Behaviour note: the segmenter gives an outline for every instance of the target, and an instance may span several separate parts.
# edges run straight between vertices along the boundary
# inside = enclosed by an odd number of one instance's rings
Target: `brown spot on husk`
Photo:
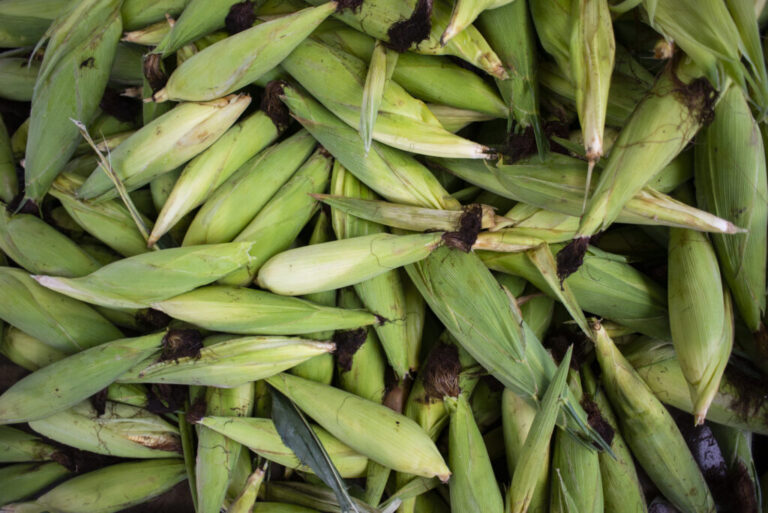
[[[342,11],[345,9],[349,9],[353,12],[357,12],[360,8],[362,6],[363,0],[337,0],[337,6],[336,11],[337,13]]]
[[[589,237],[580,237],[574,239],[559,252],[556,257],[557,265],[557,271],[561,286],[566,278],[575,272],[580,268],[589,245]]]
[[[677,86],[673,91],[681,102],[685,105],[689,111],[689,115],[693,116],[700,124],[705,125],[709,124],[714,118],[715,113],[714,109],[717,97],[717,92],[706,78],[702,77],[696,79],[687,84],[683,82],[672,72],[672,80]]]
[[[510,132],[507,137],[507,141],[500,151],[505,157],[505,162],[511,164],[523,158],[536,154],[538,151],[537,143],[533,127],[528,127],[521,130]],[[571,155],[568,150],[553,140],[553,136],[567,139],[569,135],[569,128],[566,123],[558,121],[550,121],[544,124],[544,134],[548,141],[550,147],[550,151],[567,155]]]
[[[231,34],[235,34],[251,28],[256,18],[255,12],[254,10],[255,4],[248,0],[238,3],[232,5],[225,19],[225,29]]]
[[[141,110],[141,103],[138,99],[126,97],[122,95],[112,88],[106,88],[98,106],[106,113],[123,122],[137,122]],[[100,134],[94,134],[95,137]]]
[[[143,328],[148,331],[155,331],[167,327],[172,320],[170,316],[160,311],[149,308],[147,309],[141,310],[136,313],[136,322]]]
[[[590,349],[590,343],[586,336],[582,331],[573,331],[564,326],[559,326],[550,331],[544,342],[545,347],[549,349],[555,361],[559,364],[565,356],[569,347],[573,346],[573,350],[570,364],[570,368],[574,370],[579,370],[585,361]]]
[[[133,442],[148,448],[171,452],[182,453],[182,446],[180,441],[177,437],[169,436],[140,435],[140,436],[127,437]]]
[[[97,413],[98,417],[104,414],[106,410],[106,405],[108,393],[108,389],[105,388],[90,397],[90,401],[92,406]]]
[[[383,400],[383,405],[398,413],[402,413],[408,394],[410,387],[410,379],[406,377],[398,380],[394,373],[391,369],[387,369],[391,372],[388,372],[386,390]]]
[[[469,252],[474,244],[482,227],[482,207],[478,204],[473,204],[465,207],[459,221],[459,230],[452,232],[447,232],[443,234],[442,239],[447,246],[460,250],[464,252]]]
[[[414,44],[416,44],[425,39],[429,36],[431,29],[431,16],[433,5],[433,0],[418,0],[414,10],[409,18],[395,23],[388,29],[389,46],[400,53],[407,51]]]
[[[188,396],[188,387],[179,385],[159,384],[154,384],[149,388],[148,401],[146,408],[150,412],[159,414],[168,413],[174,413],[182,409],[185,402]]]
[[[266,85],[259,109],[267,114],[280,132],[284,131],[290,123],[290,115],[287,108],[280,98],[283,93],[285,82],[281,80],[276,80],[270,82]]]
[[[14,200],[8,205],[7,210],[12,213],[21,214],[28,214],[40,217],[43,215],[38,204],[31,199],[25,199],[21,193],[14,198]],[[24,183],[23,180],[19,181],[20,185]]]
[[[768,413],[764,412],[765,403],[768,401],[768,377],[755,373],[754,375],[748,374],[736,365],[728,365],[725,370],[723,381],[730,386],[725,390],[732,398],[729,406],[743,421],[747,421],[750,417],[761,414],[764,418],[764,422],[768,422]]]
[[[320,145],[318,145],[317,150],[318,153],[323,156],[327,158],[333,158],[333,156],[324,146]],[[330,213],[330,208],[327,204],[323,203],[321,204],[329,207],[329,211]]]
[[[601,436],[608,446],[611,446],[615,433],[614,429],[603,417],[599,409],[597,404],[588,397],[585,396],[582,400],[581,404],[587,414],[589,425]],[[592,443],[596,448],[600,448],[596,443]]]
[[[94,68],[95,64],[95,60],[93,57],[89,57],[81,62],[79,66],[81,68],[86,68],[84,67],[90,68]]]
[[[167,82],[168,78],[163,68],[161,55],[159,54],[149,53],[151,54],[146,55],[143,61],[143,73],[149,85],[154,93],[163,88]]]
[[[336,349],[335,353],[338,366],[345,372],[351,371],[353,360],[355,354],[363,344],[367,337],[367,332],[365,328],[359,328],[354,330],[339,330],[335,331],[332,340],[336,345]]]
[[[203,345],[203,339],[202,335],[199,331],[192,329],[172,329],[164,336],[162,343],[162,351],[160,357],[160,361],[166,361],[171,360],[178,361],[179,358],[187,357],[198,358]]]
[[[201,419],[205,416],[207,407],[207,403],[204,394],[200,394],[195,401],[189,408],[186,414],[186,418],[187,422],[191,424],[195,424],[199,423]]]
[[[68,469],[71,473],[86,473],[103,467],[121,462],[119,458],[92,453],[59,444],[60,443],[53,443],[57,446],[57,450],[51,457],[52,460]]]
[[[749,471],[742,461],[737,460],[729,471],[728,478],[730,482],[729,487],[732,491],[730,509],[735,512],[746,513],[759,513],[759,506],[757,502],[757,496],[755,484]]]
[[[671,412],[686,442],[709,487],[716,502],[720,505],[725,505],[729,503],[733,492],[728,475],[728,467],[712,431],[706,424],[694,426],[691,417],[680,412]]]
[[[461,365],[458,354],[458,349],[453,345],[438,343],[430,352],[421,372],[425,391],[427,399],[431,398],[442,400],[445,396],[456,397],[460,394],[459,379],[459,375],[461,371]]]

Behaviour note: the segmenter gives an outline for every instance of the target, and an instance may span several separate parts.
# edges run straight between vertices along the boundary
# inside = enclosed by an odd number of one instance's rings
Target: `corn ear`
[[[35,45],[46,32],[52,21],[72,4],[72,0],[5,0],[0,5],[0,48],[10,48]]]
[[[208,148],[231,126],[250,103],[250,97],[246,95],[231,95],[209,102],[190,102],[181,104],[142,127],[119,145],[110,155],[111,166],[127,190],[131,191],[148,183],[154,178],[177,167]],[[97,167],[78,191],[78,198],[104,200],[117,197],[117,193],[105,171]]]
[[[29,497],[50,486],[70,474],[68,469],[56,462],[50,462],[41,464],[31,463],[11,465],[0,468],[0,506]]]
[[[125,32],[121,38],[121,42],[153,47],[158,45],[163,39],[171,31],[172,27],[170,23],[165,19],[138,29]],[[147,96],[151,95],[151,91],[144,92],[143,96]],[[126,22],[124,17],[124,23]]]
[[[140,363],[118,378],[120,383],[162,383],[231,388],[267,377],[283,371],[316,355],[328,353],[334,350],[334,344],[289,337],[242,337],[219,342],[202,348],[198,355],[158,361],[156,356]]]
[[[296,510],[290,509],[286,513],[303,513],[316,511],[305,509],[309,507],[315,507],[330,513],[344,513],[333,491],[326,486],[308,483],[285,481],[270,481],[266,487],[264,495],[267,501],[282,501],[291,503],[291,507],[296,506],[301,508]],[[360,513],[375,513],[379,510],[370,506],[361,500],[352,497],[352,503]],[[259,510],[265,512],[272,511],[269,509]],[[269,503],[271,508],[273,503]]]
[[[280,132],[279,126],[263,111],[259,111],[232,127],[210,147],[187,164],[175,184],[172,191],[163,205],[147,243],[152,245],[185,215],[207,200],[219,186],[223,184],[228,178],[251,158],[276,139]]]
[[[594,320],[593,327],[597,357],[602,373],[604,386],[611,403],[617,413],[622,434],[634,454],[648,475],[667,499],[683,512],[702,513],[714,511],[715,506],[711,493],[681,434],[670,415],[619,351],[600,324]]]
[[[0,342],[0,353],[14,363],[28,370],[33,371],[66,357],[67,353],[50,346],[31,336],[11,326],[7,326]]]
[[[227,513],[251,513],[257,498],[258,493],[266,472],[262,469],[258,469],[249,476],[245,486],[237,497],[227,509]]]
[[[768,184],[766,180],[766,161],[764,143],[759,127],[752,117],[747,99],[739,88],[731,86],[724,94],[715,111],[715,121],[702,132],[696,147],[696,188],[699,204],[705,209],[728,220],[748,231],[730,236],[714,235],[712,239],[724,277],[733,293],[734,301],[740,314],[751,331],[758,331],[765,308],[766,233],[768,226]]]
[[[152,354],[161,344],[165,334],[159,333],[141,337],[116,340],[88,349],[42,368],[20,380],[0,396],[0,423],[23,422],[40,419],[67,409],[104,388],[134,364]]]
[[[242,444],[258,455],[284,466],[306,472],[313,472],[310,468],[302,464],[292,451],[283,443],[271,419],[259,418],[238,418],[215,416],[207,416],[200,419],[200,425],[220,433],[226,437]],[[364,476],[368,460],[365,456],[353,450],[323,429],[317,426],[312,427],[342,477],[351,478]]]
[[[153,95],[154,101],[178,100],[189,101],[208,101],[224,96],[249,84],[279,64],[326,18],[337,8],[336,2],[331,1],[317,7],[311,7],[258,25],[222,40],[206,48],[187,60],[172,73],[165,87]]]
[[[7,130],[1,116],[0,117],[0,200],[7,204],[11,202],[18,193],[18,180],[16,174],[16,167]],[[2,74],[2,66],[0,63],[0,74]],[[2,77],[0,75],[0,82]]]
[[[212,3],[205,0],[189,0],[181,14],[174,24],[173,28],[157,46],[155,52],[166,58],[184,46],[220,28],[225,26],[225,19],[229,12],[231,7],[238,0],[228,0]]]
[[[6,426],[0,426],[0,462],[4,463],[14,463],[29,462],[48,461],[53,459],[57,452],[56,448],[44,442],[35,435]]]
[[[160,459],[137,462],[121,463],[72,478],[37,499],[37,504],[50,509],[64,513],[112,513],[149,500],[163,493],[186,478],[182,460],[172,459]]]
[[[546,0],[530,2],[531,14],[539,40],[544,50],[553,57],[561,70],[570,78],[571,70],[571,55],[570,42],[572,22],[571,17],[574,0]]]
[[[121,10],[124,25],[126,30],[134,30],[165,19],[166,15],[174,17],[183,12],[190,0],[124,0]]]
[[[149,404],[149,393],[146,387],[142,385],[132,384],[113,383],[107,387],[107,400],[141,408],[146,408]]]
[[[762,48],[758,22],[759,6],[753,2],[742,0],[728,0],[726,4],[741,38],[740,49],[743,57],[750,66],[745,69],[750,73],[746,76],[751,96],[756,98],[755,102],[758,106],[758,114],[761,121],[765,119],[768,105],[768,74]]]
[[[377,462],[394,470],[429,477],[437,476],[446,482],[451,473],[431,439],[414,421],[385,407],[334,388],[286,374],[281,374],[266,380],[272,385],[292,400],[303,410],[333,435],[345,441],[349,446]],[[316,400],[319,396],[323,398],[322,403]],[[392,443],[382,444],[386,439]]]
[[[176,456],[182,451],[177,428],[159,416],[140,408],[108,401],[103,413],[97,411],[88,401],[84,401],[65,411],[29,423],[30,427],[36,432],[50,439],[68,446],[98,454],[128,458],[167,458]]]
[[[369,152],[374,128],[383,97],[384,90],[394,71],[398,58],[398,54],[392,50],[387,49],[380,41],[376,41],[369,64],[364,87],[361,106],[360,131],[364,144],[365,150]]]
[[[374,142],[368,154],[359,143],[359,137],[355,130],[345,124],[314,100],[297,89],[288,85],[283,85],[280,98],[288,107],[292,114],[346,169],[369,187],[390,201],[433,208],[444,208],[453,209],[458,207],[458,202],[452,199],[432,173],[410,156],[403,152]]]
[[[218,188],[203,205],[195,216],[184,238],[183,246],[231,241],[240,233],[280,188],[295,172],[307,158],[317,144],[307,131],[300,131],[276,145],[270,147],[244,164]]]
[[[312,332],[341,329],[352,329],[377,323],[379,319],[369,312],[321,306],[301,299],[280,296],[259,290],[221,286],[206,286],[170,299],[152,304],[152,308],[162,311],[176,319],[192,323],[207,329],[231,333],[274,335],[314,333]]]
[[[0,59],[0,85],[3,89],[0,93],[0,97],[15,101],[22,101],[26,102],[31,101],[34,87],[40,66],[39,62],[34,61],[30,62],[26,59],[19,57],[6,57]]]
[[[268,502],[256,502],[252,511],[254,513],[319,513],[317,510],[306,507],[288,503]]]
[[[142,308],[212,282],[224,276],[249,262],[252,243],[228,243],[227,244],[196,246],[166,249],[122,259],[81,278],[70,279],[39,275],[34,278],[43,286],[74,298],[98,305],[121,308]]]
[[[0,267],[0,286],[5,293],[0,301],[0,318],[22,331],[61,352],[71,354],[86,348],[122,337],[122,333],[94,309],[83,303],[40,286],[24,271],[7,267]]]

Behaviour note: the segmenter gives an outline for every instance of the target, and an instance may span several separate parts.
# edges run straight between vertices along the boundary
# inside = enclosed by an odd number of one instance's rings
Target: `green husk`
[[[188,0],[181,14],[174,24],[173,28],[158,45],[154,52],[161,54],[164,59],[189,43],[224,26],[226,17],[231,7],[238,0],[227,0],[212,2],[205,0]]]
[[[70,470],[55,462],[42,463],[30,463],[11,465],[0,468],[0,506],[29,497],[45,489],[70,474]]]
[[[16,174],[16,169],[15,160],[12,153],[11,144],[7,130],[1,116],[0,117],[0,200],[6,203],[10,203],[14,198],[18,192],[18,180]],[[3,70],[0,66],[0,74]]]
[[[44,442],[38,436],[6,426],[0,426],[0,460],[3,464],[10,463],[32,462],[47,461],[52,460],[57,451],[54,447]]]

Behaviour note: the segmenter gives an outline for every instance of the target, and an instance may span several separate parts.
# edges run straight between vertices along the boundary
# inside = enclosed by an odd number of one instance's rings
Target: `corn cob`
[[[501,79],[506,78],[506,73],[499,59],[479,32],[472,26],[468,27],[450,41],[444,47],[440,42],[440,37],[448,23],[450,18],[450,9],[444,2],[429,3],[416,0],[400,3],[389,0],[361,5],[357,8],[345,10],[336,14],[337,18],[350,26],[390,45],[395,50],[402,53],[410,49],[417,53],[431,55],[453,55]],[[311,0],[311,5],[323,4],[322,0]]]
[[[0,4],[0,48],[10,48],[35,45],[46,32],[52,21],[69,8],[74,2],[70,0],[3,0]]]
[[[195,246],[167,249],[138,255],[117,261],[81,278],[70,279],[39,275],[34,278],[45,287],[87,302],[104,306],[123,308],[142,308],[186,292],[219,279],[249,262],[252,243],[229,243],[216,245]]]
[[[331,387],[285,374],[266,379],[268,383],[287,396],[333,435],[345,441],[349,446],[377,462],[394,470],[429,477],[437,476],[446,482],[451,473],[431,440],[423,430],[412,420],[385,407]],[[383,440],[391,440],[392,444],[380,445]],[[317,397],[323,397],[324,401],[318,402]]]
[[[227,513],[251,513],[255,504],[259,490],[265,476],[265,471],[262,469],[256,469],[249,477],[245,486],[237,497],[227,509]]]
[[[179,100],[190,101],[209,101],[233,92],[252,82],[284,60],[318,25],[336,9],[338,3],[331,1],[320,6],[306,9],[259,25],[229,37],[206,48],[187,60],[171,74],[165,87],[153,95],[153,101]]]
[[[107,387],[107,400],[141,408],[146,408],[149,404],[148,390],[143,385],[131,384],[113,383]]]
[[[10,140],[4,123],[0,115],[0,200],[6,203],[10,203],[18,193],[18,180],[16,174],[16,170],[15,161],[12,153]]]
[[[741,38],[742,44],[740,48],[743,57],[749,65],[746,69],[750,72],[746,77],[751,95],[756,98],[755,103],[759,106],[758,113],[761,121],[765,119],[768,96],[768,89],[765,84],[768,80],[768,74],[764,60],[759,30],[758,17],[763,6],[758,5],[753,2],[741,0],[728,0],[726,4]]]
[[[293,87],[281,84],[280,98],[288,107],[294,117],[351,173],[369,187],[390,201],[434,208],[457,208],[459,203],[452,199],[435,177],[426,168],[404,152],[373,142],[371,151],[366,154],[359,142],[357,133],[308,96]]]
[[[694,413],[693,404],[685,379],[671,343],[643,338],[632,344],[624,351],[627,359],[659,400],[689,413]],[[708,414],[708,420],[736,428],[763,434],[768,432],[768,424],[765,420],[765,405],[757,399],[763,392],[760,383],[748,374],[731,366],[724,375],[720,383],[720,388],[712,402]]]
[[[89,255],[78,247],[76,243],[50,226],[39,218],[29,214],[10,215],[6,210],[0,207],[0,248],[7,256],[32,273],[68,277],[83,276],[99,269],[100,265]]]
[[[41,419],[67,409],[104,388],[134,364],[150,355],[161,345],[164,335],[160,333],[131,339],[121,339],[88,349],[42,368],[20,380],[0,396],[0,423],[13,423]],[[86,369],[92,369],[90,373],[83,372]]]
[[[300,299],[279,296],[259,290],[221,286],[206,286],[158,303],[154,303],[152,307],[180,320],[190,322],[207,329],[232,333],[274,335],[311,333],[319,331],[342,329],[353,329],[377,323],[379,319],[367,312],[358,310],[347,310],[317,305]]]
[[[55,448],[34,435],[6,426],[0,426],[0,462],[5,463],[35,462],[38,461],[49,461],[53,459],[57,452]]]
[[[177,456],[181,449],[177,428],[158,416],[140,408],[112,402],[106,402],[104,413],[97,411],[87,400],[65,411],[29,423],[30,427],[36,432],[52,440],[78,449],[100,454],[129,458],[167,458]]]
[[[112,513],[146,501],[165,492],[185,478],[183,461],[174,459],[161,459],[117,464],[72,478],[37,499],[37,504],[50,509],[64,513]]]
[[[152,246],[159,238],[185,215],[208,199],[218,187],[251,158],[277,138],[281,130],[265,112],[259,111],[229,129],[219,140],[189,163],[182,172],[168,198],[163,205],[147,243]]]
[[[554,310],[554,300],[546,295],[537,292],[533,293],[530,286],[526,290],[527,294],[523,303],[522,299],[518,302],[521,311],[522,317],[529,326],[534,334],[539,340],[543,340],[551,324]]]
[[[215,142],[236,120],[250,102],[250,97],[245,95],[233,95],[206,103],[191,102],[182,104],[147,124],[132,135],[111,153],[111,164],[115,173],[129,191],[149,183],[153,178],[173,169],[203,151]],[[117,194],[107,174],[101,168],[96,168],[78,191],[78,196],[83,199],[105,200],[115,198]]]
[[[353,55],[311,39],[306,39],[280,64],[284,69],[327,108],[351,127],[358,127],[361,119],[363,93],[366,74],[365,63]],[[395,82],[389,81],[384,88],[380,107],[371,136],[379,142],[406,151],[435,156],[463,158],[487,158],[491,151],[484,146],[454,135],[442,128],[423,103],[412,97]],[[331,77],[344,82],[344,89],[330,88],[325,87]],[[309,72],[309,63],[315,63],[314,72]],[[318,69],[318,63],[322,63],[322,67]]]
[[[232,472],[232,477],[228,486],[224,503],[225,507],[229,503],[229,507],[236,502],[237,498],[242,495],[253,495],[254,501],[262,480],[255,477],[260,470],[263,474],[266,469],[266,464],[254,472],[251,452],[245,448],[240,451],[240,455]],[[259,460],[254,463],[261,463]],[[254,402],[256,397],[254,393]],[[247,488],[248,492],[244,493]]]
[[[405,269],[400,272],[404,289],[406,302],[405,307],[406,313],[405,320],[407,336],[407,343],[408,365],[410,370],[417,370],[420,366],[420,354],[423,343],[423,335],[426,317],[426,303],[415,286],[407,276]]]
[[[747,99],[739,88],[731,86],[724,94],[715,111],[715,121],[705,129],[696,148],[696,189],[700,205],[711,212],[722,217],[747,230],[746,233],[727,236],[712,236],[724,277],[732,292],[739,312],[750,330],[757,331],[765,308],[766,229],[768,225],[768,209],[765,205],[767,194],[765,151],[759,127],[751,115]]]
[[[213,193],[197,213],[185,236],[183,245],[207,244],[231,241],[241,232],[270,199],[295,172],[311,153],[316,143],[306,131],[301,131],[249,160]]]
[[[120,41],[127,43],[131,43],[144,46],[157,46],[167,34],[171,31],[172,27],[168,20],[162,20],[147,26],[134,30],[129,31],[124,33]],[[151,96],[151,91],[144,92],[143,96]],[[124,25],[127,21],[124,16]]]
[[[360,119],[359,130],[364,143],[365,150],[369,152],[374,128],[385,90],[392,76],[399,54],[386,48],[381,42],[377,40],[370,59],[365,81],[362,100],[360,107]]]
[[[54,462],[40,464],[19,464],[6,466],[0,469],[0,506],[29,497],[49,487],[56,482],[69,475],[70,471],[58,463]]]
[[[397,377],[402,378],[409,372],[408,349],[408,337],[406,321],[406,299],[400,272],[396,269],[387,269],[377,276],[355,283],[355,291],[368,310],[389,321],[375,327],[378,338]],[[380,225],[344,214],[334,208],[331,212],[333,225],[338,239],[381,237],[390,237]],[[350,173],[337,161],[334,165],[331,184],[331,192],[355,198],[376,198],[375,194]]]
[[[254,281],[257,273],[274,258],[279,259],[281,254],[288,248],[302,229],[311,219],[318,205],[309,194],[325,191],[330,178],[332,160],[323,151],[317,150],[275,194],[235,239],[235,242],[251,242],[250,258],[246,265],[219,280],[219,283],[227,285],[245,285]],[[335,242],[331,242],[312,246],[318,252],[325,246]],[[322,291],[317,289],[298,293],[301,294]]]
[[[157,46],[155,52],[166,58],[184,46],[203,36],[224,26],[226,17],[231,7],[238,0],[226,0],[214,3],[204,0],[188,0],[181,14],[170,32]]]
[[[12,153],[15,158],[20,159],[24,157],[29,128],[30,118],[27,118],[16,130],[10,137]]]
[[[0,267],[0,283],[5,293],[0,303],[0,317],[11,325],[59,351],[70,354],[95,345],[122,337],[121,332],[88,305],[49,290],[39,285],[24,271],[7,267]]]
[[[39,70],[40,64],[36,61],[29,62],[27,59],[14,57],[0,58],[0,86],[3,88],[0,92],[0,97],[11,100],[18,101],[31,101],[34,87]]]
[[[684,513],[709,512],[714,511],[715,507],[711,494],[680,432],[669,414],[618,350],[598,321],[593,321],[597,358],[603,373],[603,382],[612,406],[616,409],[622,433],[633,453],[649,476],[666,498]]]
[[[85,1],[75,4],[57,19],[47,33],[50,38],[33,94],[25,162],[26,197],[39,202],[55,178],[72,155],[80,139],[80,133],[71,118],[89,124],[95,116],[99,100],[104,91],[119,37],[122,30],[118,0],[106,2]]]
[[[174,17],[183,11],[189,0],[124,0],[121,10],[121,14],[125,30],[133,30],[144,27],[150,24],[164,19],[166,15]]]
[[[310,468],[302,464],[290,449],[284,445],[271,419],[257,418],[240,418],[207,416],[200,419],[200,425],[204,426],[242,444],[255,453],[265,458],[287,467],[301,470],[305,472],[312,472]],[[323,429],[317,426],[312,427],[342,477],[349,478],[364,476],[368,459],[353,450]]]
[[[279,373],[314,356],[334,351],[334,344],[297,338],[281,337],[242,337],[220,342],[204,347],[197,355],[161,360],[153,357],[141,362],[118,378],[121,383],[161,383],[219,387],[235,387]]]
[[[512,481],[507,497],[507,510],[513,513],[523,513],[529,510],[533,513],[546,508],[542,494],[546,491],[546,472],[542,477],[542,470],[548,469],[548,458],[540,458],[541,453],[549,454],[549,442],[556,423],[560,403],[566,399],[567,378],[573,349],[569,347],[564,358],[542,398],[541,409],[536,412],[530,411],[530,405],[511,394],[509,390],[505,391],[506,399],[512,399],[512,403],[504,403],[515,409],[522,408],[528,418],[521,422],[519,426],[508,425],[505,417],[505,440],[508,448],[512,441],[514,464]]]
[[[203,426],[198,425],[198,441],[195,473],[197,496],[197,508],[202,513],[217,513],[221,510],[234,470],[243,448],[241,444]],[[252,383],[246,383],[230,389],[208,388],[205,395],[206,415],[227,415],[231,418],[251,416],[254,402],[254,388]]]
[[[335,353],[336,357],[338,382],[341,389],[373,402],[379,403],[383,401],[386,389],[385,383],[386,361],[382,351],[380,343],[374,331],[366,328],[362,328],[357,330],[344,332],[338,332],[334,338],[337,348]],[[355,294],[353,290],[347,288],[340,291],[339,306],[343,308],[352,309],[361,308],[362,304]]]

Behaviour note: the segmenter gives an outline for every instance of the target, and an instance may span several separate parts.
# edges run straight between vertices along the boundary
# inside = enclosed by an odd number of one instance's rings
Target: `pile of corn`
[[[7,513],[107,513],[121,511],[415,513],[756,513],[768,511],[768,484],[763,436],[768,435],[768,338],[766,304],[768,77],[760,30],[764,0],[306,0],[0,0],[0,343],[6,371],[25,369],[0,392],[0,511]],[[179,505],[157,502],[175,490]]]

